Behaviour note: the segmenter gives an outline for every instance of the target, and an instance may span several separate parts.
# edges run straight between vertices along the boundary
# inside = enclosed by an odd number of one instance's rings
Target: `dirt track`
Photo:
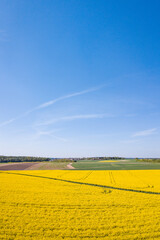
[[[68,169],[75,169],[72,165],[72,163],[69,163],[67,166]]]
[[[31,162],[27,163],[16,163],[8,164],[10,163],[6,164],[0,164],[0,170],[6,170],[4,171],[11,170],[25,170],[30,167],[36,164],[39,164],[34,162],[33,163]]]

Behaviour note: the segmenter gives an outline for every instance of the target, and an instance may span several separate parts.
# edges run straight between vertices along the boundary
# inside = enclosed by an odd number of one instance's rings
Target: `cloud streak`
[[[0,122],[0,127],[2,127],[11,123],[15,121],[16,119],[17,118],[12,118],[12,119],[5,121],[1,123]]]
[[[157,132],[157,128],[151,128],[153,129],[149,129],[142,131],[137,132],[132,135],[132,137],[140,137],[152,135],[156,133]]]
[[[0,127],[7,125],[13,122],[30,114],[34,112],[48,107],[56,103],[64,100],[67,99],[82,95],[89,93],[94,92],[98,90],[99,90],[105,86],[107,85],[102,85],[97,87],[96,87],[84,90],[85,91],[81,91],[66,95],[62,96],[58,98],[56,98],[47,102],[45,102],[32,109],[28,111],[27,111],[21,115],[20,115],[16,117],[1,123],[0,122]]]
[[[51,125],[52,124],[63,121],[70,121],[84,119],[96,119],[113,117],[113,115],[105,114],[88,114],[86,115],[79,115],[67,116],[59,118],[54,118],[44,122],[37,124],[37,126]]]
[[[67,139],[57,136],[54,134],[56,132],[60,130],[58,128],[57,130],[47,131],[38,131],[34,137],[36,139],[38,139],[42,136],[48,136],[56,139],[64,142],[67,142]]]
[[[45,102],[31,110],[25,113],[30,113],[34,111],[48,107],[54,104],[63,100],[71,98],[82,95],[92,92],[94,92],[102,88],[103,87],[105,86],[103,85],[93,88],[88,89],[83,91],[77,92],[71,94],[65,95],[61,97],[57,98],[47,102]]]

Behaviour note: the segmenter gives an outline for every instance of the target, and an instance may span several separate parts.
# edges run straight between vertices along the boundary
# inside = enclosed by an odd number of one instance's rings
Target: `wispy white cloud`
[[[60,137],[56,135],[55,136],[55,132],[59,131],[59,129],[57,129],[50,131],[46,131],[38,130],[34,136],[34,139],[38,139],[42,136],[46,136],[51,137],[64,142],[67,142],[68,140],[62,137]]]
[[[100,86],[93,88],[87,89],[83,91],[76,92],[71,94],[65,95],[58,98],[53,99],[47,102],[45,102],[32,109],[29,110],[24,113],[23,114],[11,119],[4,122],[0,123],[0,127],[7,125],[13,122],[30,114],[38,110],[40,110],[48,107],[60,101],[82,95],[99,90],[105,86],[107,85],[100,85]]]
[[[7,125],[15,121],[16,119],[17,118],[12,118],[12,119],[5,121],[1,123],[0,122],[0,127]]]
[[[149,129],[137,132],[132,135],[132,137],[136,137],[147,136],[152,135],[156,133],[157,133],[157,128],[151,128],[153,129]]]
[[[87,114],[85,115],[79,115],[67,116],[59,118],[54,118],[44,122],[37,124],[37,126],[48,125],[55,124],[53,123],[64,121],[70,121],[82,119],[94,119],[101,118],[114,117],[114,115],[104,114]]]
[[[71,98],[82,95],[92,92],[94,92],[100,89],[106,85],[102,85],[94,88],[91,88],[86,90],[77,92],[70,94],[62,96],[63,97],[56,98],[47,102],[45,102],[39,105],[31,110],[25,113],[30,113],[34,111],[48,107],[60,101]]]

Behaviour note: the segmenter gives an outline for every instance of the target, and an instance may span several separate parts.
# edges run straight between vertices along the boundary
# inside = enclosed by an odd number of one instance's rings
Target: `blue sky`
[[[99,0],[67,0],[32,0],[24,1],[16,0],[12,1],[2,0],[0,4],[0,111],[0,155],[20,155],[62,157],[105,156],[146,157],[160,157],[160,69],[160,33],[159,29],[160,23],[160,1]]]

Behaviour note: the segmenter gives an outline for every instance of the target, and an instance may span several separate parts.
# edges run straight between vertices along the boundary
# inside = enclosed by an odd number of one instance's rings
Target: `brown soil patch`
[[[39,163],[30,162],[28,163],[14,163],[8,164],[10,163],[6,164],[0,164],[0,170],[6,170],[4,171],[13,170],[25,170],[30,167]]]
[[[41,168],[47,163],[41,162],[34,164],[25,169],[26,170],[41,170]]]

